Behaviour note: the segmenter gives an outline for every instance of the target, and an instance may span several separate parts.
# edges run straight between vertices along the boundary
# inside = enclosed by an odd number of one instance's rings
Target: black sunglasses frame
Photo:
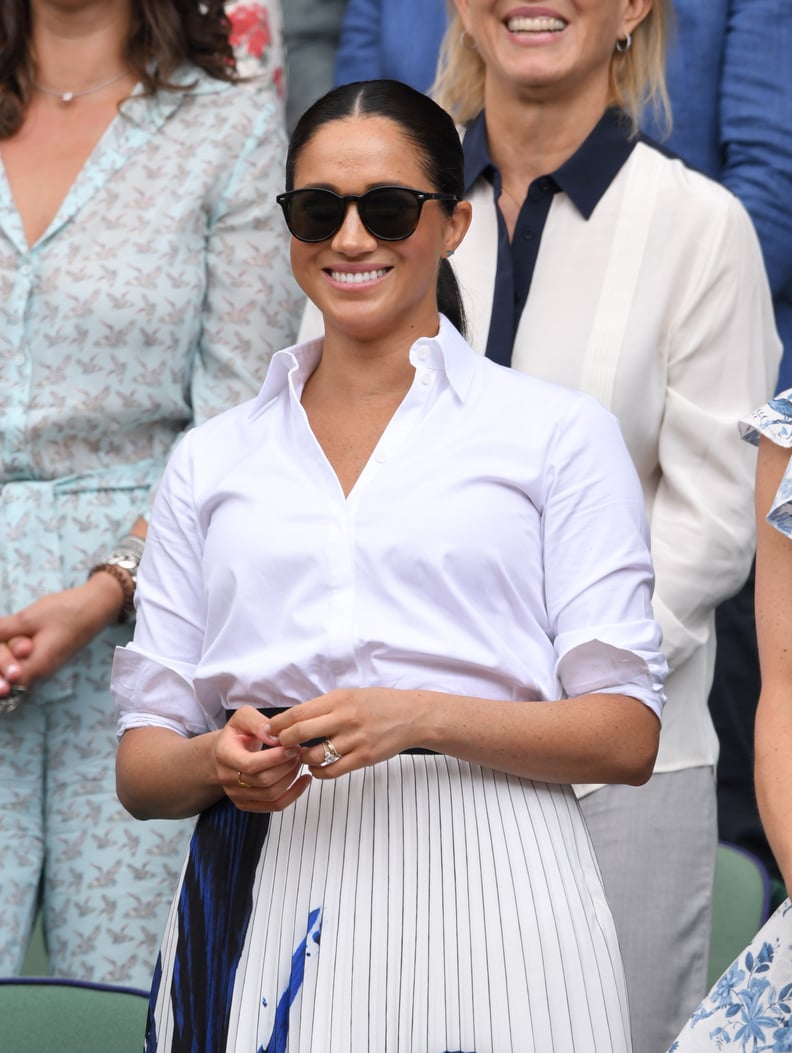
[[[424,192],[408,187],[396,185],[373,188],[361,195],[339,195],[329,189],[321,187],[307,187],[282,193],[276,196],[276,202],[281,206],[286,223],[292,235],[302,242],[312,244],[328,240],[336,235],[343,225],[349,204],[355,202],[359,217],[367,232],[378,240],[389,241],[399,241],[408,239],[416,230],[419,222],[424,202],[430,200],[456,202],[460,199],[456,195],[433,192]],[[409,230],[394,236],[384,236],[373,229],[366,217],[366,199],[373,195],[389,191],[397,191],[411,195],[416,203],[415,222]],[[333,229],[320,237],[303,237],[292,227],[291,208],[292,203],[298,196],[304,194],[322,194],[333,200],[337,209],[337,222]]]

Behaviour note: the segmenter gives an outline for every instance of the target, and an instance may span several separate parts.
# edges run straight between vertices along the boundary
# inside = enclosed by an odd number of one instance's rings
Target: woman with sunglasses
[[[468,229],[461,146],[451,119],[427,97],[398,82],[374,80],[335,89],[306,112],[292,134],[281,203],[290,231],[293,274],[324,317],[325,337],[277,353],[258,397],[189,434],[173,457],[157,496],[141,573],[136,638],[115,656],[113,687],[120,713],[119,794],[139,818],[200,816],[162,946],[153,989],[147,1051],[185,1050],[199,1034],[211,1050],[360,1051],[626,1053],[630,1047],[620,958],[597,867],[570,782],[591,779],[637,783],[650,772],[658,738],[664,664],[651,611],[651,572],[641,491],[614,420],[590,398],[507,371],[475,354],[463,338],[459,293],[447,262]]]

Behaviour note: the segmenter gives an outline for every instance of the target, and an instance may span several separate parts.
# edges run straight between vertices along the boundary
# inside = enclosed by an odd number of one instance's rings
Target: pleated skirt
[[[294,806],[269,816],[240,812],[226,799],[207,811],[198,822],[170,914],[156,970],[146,1040],[146,1053],[501,1053],[630,1053],[627,1001],[616,937],[590,841],[572,789],[513,777],[442,755],[403,755],[332,781],[315,781]]]

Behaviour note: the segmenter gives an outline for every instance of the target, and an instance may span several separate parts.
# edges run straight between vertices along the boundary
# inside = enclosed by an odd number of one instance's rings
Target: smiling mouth
[[[563,19],[546,16],[531,17],[527,16],[514,16],[506,22],[507,29],[513,33],[534,33],[559,32],[565,29],[567,24]]]
[[[341,272],[333,270],[327,271],[332,280],[340,283],[353,284],[362,284],[366,282],[374,281],[385,276],[388,272],[388,268],[358,272]]]

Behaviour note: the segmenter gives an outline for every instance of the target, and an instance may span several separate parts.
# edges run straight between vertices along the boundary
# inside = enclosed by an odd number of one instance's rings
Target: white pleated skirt
[[[571,789],[508,776],[442,755],[402,754],[385,763],[328,781],[314,781],[302,799],[279,815],[250,816],[224,801],[199,822],[168,922],[155,978],[146,1048],[149,1053],[538,1053],[630,1053],[627,1000],[616,936],[585,825]]]

